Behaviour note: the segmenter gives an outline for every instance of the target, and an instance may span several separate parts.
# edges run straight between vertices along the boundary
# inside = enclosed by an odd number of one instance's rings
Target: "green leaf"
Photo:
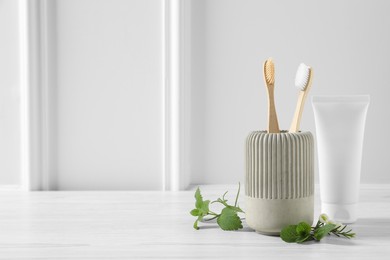
[[[193,210],[192,212],[191,210],[191,215],[196,216],[204,216],[208,214],[209,212],[209,206],[210,202],[209,200],[203,201],[203,200],[199,187],[198,187],[195,193],[195,197],[196,201],[195,205],[197,212]],[[195,215],[193,215],[193,213],[198,213]]]
[[[243,227],[242,222],[237,213],[245,213],[238,205],[238,198],[240,191],[240,184],[239,187],[234,206],[227,203],[227,199],[225,199],[226,191],[221,198],[219,198],[215,201],[210,202],[210,200],[203,201],[203,198],[200,191],[199,187],[197,188],[194,196],[196,200],[195,203],[195,209],[191,210],[190,213],[193,216],[197,217],[197,219],[193,225],[195,229],[199,229],[198,225],[199,221],[204,219],[207,221],[217,218],[217,222],[221,229],[226,230],[237,230]],[[210,203],[216,203],[214,202],[221,203],[225,207],[220,214],[215,213],[209,210]],[[214,216],[211,218],[206,218],[209,216]]]
[[[241,219],[238,216],[236,211],[229,208],[224,208],[221,213],[217,220],[218,225],[224,230],[237,230],[241,228],[243,228]]]
[[[201,208],[203,204],[203,200],[199,187],[198,187],[195,193],[195,197],[196,201],[195,206],[197,209],[201,209]]]
[[[217,200],[210,202],[213,203],[220,203],[226,207],[227,208],[229,208],[237,212],[244,213],[244,211],[238,206],[234,206],[227,204],[227,201],[226,203],[227,200],[223,200],[220,198],[217,199]]]
[[[282,240],[288,243],[298,242],[297,241],[298,238],[299,240],[299,236],[296,230],[297,229],[297,225],[291,225],[284,227],[281,231],[280,236]]]
[[[206,217],[209,213],[209,206],[210,202],[209,200],[203,201],[203,200],[199,187],[198,187],[195,193],[195,197],[196,201],[195,206],[196,208],[192,210],[191,210],[190,214],[193,216],[197,216],[198,217],[196,221],[194,223],[193,227],[198,230],[199,229],[198,224],[198,222],[202,220],[205,215]]]
[[[304,222],[300,222],[297,226],[296,228],[296,232],[298,236],[298,237],[296,240],[297,243],[301,243],[307,241],[311,236],[311,227],[308,223]]]
[[[308,235],[304,236],[301,236],[297,238],[296,242],[298,243],[302,243],[308,240],[312,237],[309,233]]]
[[[319,228],[314,231],[314,238],[319,241],[320,240],[329,233],[335,228],[336,228],[336,225],[332,224],[327,224]]]
[[[237,212],[244,213],[244,212],[240,207],[236,206],[227,205],[226,207]]]
[[[195,209],[191,210],[190,214],[193,216],[199,216],[200,212],[199,213],[199,209]]]
[[[298,238],[296,242],[298,243],[302,243],[308,241],[314,240],[313,236],[310,234],[305,237]]]
[[[204,201],[199,209],[200,212],[205,215],[209,213],[209,206],[210,202],[211,201],[207,200],[205,201]]]
[[[301,222],[297,225],[296,230],[296,231],[299,237],[302,238],[306,237],[307,238],[308,234],[309,236],[311,231],[311,227],[308,223],[304,222]]]

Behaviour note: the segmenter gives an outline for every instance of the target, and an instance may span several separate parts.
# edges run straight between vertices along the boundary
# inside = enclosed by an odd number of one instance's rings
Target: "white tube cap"
[[[322,203],[321,212],[327,214],[331,220],[345,224],[349,224],[354,223],[357,219],[357,204],[336,204]]]

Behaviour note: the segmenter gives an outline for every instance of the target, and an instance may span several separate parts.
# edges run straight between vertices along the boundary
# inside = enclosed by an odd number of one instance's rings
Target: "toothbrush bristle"
[[[298,68],[297,71],[295,81],[295,86],[302,91],[304,91],[306,88],[308,84],[310,74],[310,70],[311,68],[303,63],[301,63]]]
[[[274,84],[275,78],[274,64],[272,59],[270,58],[266,60],[264,68],[265,77],[267,84],[272,85]]]

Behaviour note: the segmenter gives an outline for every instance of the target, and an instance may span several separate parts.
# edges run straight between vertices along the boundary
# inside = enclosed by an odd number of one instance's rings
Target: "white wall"
[[[192,2],[192,85],[192,135],[193,145],[191,150],[192,164],[192,183],[236,183],[244,178],[244,140],[250,131],[266,128],[266,93],[262,78],[262,61],[272,56],[276,63],[276,104],[281,128],[288,129],[293,115],[298,94],[294,86],[294,79],[297,66],[301,61],[314,67],[314,77],[311,95],[371,94],[371,102],[367,120],[362,168],[362,183],[390,183],[390,177],[384,165],[388,158],[389,138],[381,138],[389,125],[388,115],[390,110],[390,104],[388,100],[390,76],[388,72],[390,65],[390,17],[388,13],[390,3],[384,0],[370,1],[307,1],[301,0],[289,1],[229,0],[198,0]],[[309,99],[303,115],[301,129],[315,132],[314,119]]]
[[[1,0],[0,3],[0,89],[0,185],[18,185],[20,181],[20,133],[19,106],[20,102],[19,89],[19,62],[18,19],[18,1],[12,0]]]
[[[371,94],[371,104],[368,115],[362,173],[362,183],[390,183],[390,177],[383,169],[390,140],[380,138],[380,131],[388,126],[387,114],[390,109],[390,103],[386,100],[390,54],[388,50],[390,18],[387,14],[390,5],[385,0],[367,1],[319,1],[197,0],[191,2],[191,102],[190,149],[191,183],[236,183],[244,178],[244,141],[249,131],[266,128],[266,94],[262,79],[261,68],[263,60],[272,55],[276,63],[276,102],[281,128],[288,128],[294,111],[297,93],[293,85],[296,67],[302,60],[314,68],[314,81],[311,95],[335,94]],[[54,188],[63,189],[162,189],[163,168],[163,97],[163,34],[162,0],[53,0],[54,12],[49,16],[56,18],[50,21],[52,44],[51,60],[55,62],[50,69],[53,80],[50,90],[50,167]],[[18,184],[20,179],[18,36],[18,0],[1,0],[0,5],[0,66],[2,73],[0,79],[0,184]],[[302,129],[315,132],[312,108],[308,102],[303,116]]]
[[[162,189],[162,151],[163,134],[162,115],[162,94],[163,85],[162,52],[163,48],[162,33],[162,0],[56,0],[54,30],[56,34],[54,38],[55,71],[56,81],[51,90],[51,149],[51,172],[54,179],[53,187],[62,190],[93,189]]]

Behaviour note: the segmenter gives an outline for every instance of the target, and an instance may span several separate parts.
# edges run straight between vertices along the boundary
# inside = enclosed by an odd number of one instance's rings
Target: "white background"
[[[387,13],[390,5],[385,1],[320,1],[195,0],[191,2],[191,53],[191,107],[189,151],[192,184],[235,183],[244,179],[244,141],[249,131],[266,128],[266,94],[262,79],[261,68],[263,60],[272,56],[276,64],[276,104],[281,128],[287,129],[292,118],[298,93],[294,86],[295,70],[301,61],[313,67],[314,75],[311,95],[354,94],[371,94],[371,102],[368,113],[362,167],[362,183],[390,183],[390,177],[384,166],[388,156],[389,139],[382,132],[387,128],[390,105],[387,98],[389,77],[390,45],[390,18]],[[55,18],[55,79],[51,91],[51,160],[51,174],[56,177],[56,189],[161,189],[163,168],[163,55],[164,51],[163,32],[163,1],[153,0],[55,0]],[[0,185],[11,185],[20,183],[19,141],[18,8],[16,0],[1,0],[0,5],[0,163]],[[312,109],[308,99],[302,121],[302,129],[315,132]]]
[[[10,0],[1,0],[0,3],[0,184],[7,185],[18,185],[20,182],[20,132],[19,107],[20,103],[19,90],[19,72],[18,15],[18,1]]]
[[[193,126],[192,139],[192,183],[236,183],[243,180],[244,162],[243,147],[245,138],[251,130],[265,129],[267,120],[267,107],[266,92],[262,77],[262,62],[269,57],[274,57],[276,70],[275,96],[280,128],[288,129],[292,119],[297,99],[298,92],[294,85],[295,72],[299,63],[304,62],[313,67],[314,74],[313,83],[310,95],[334,95],[371,94],[371,102],[367,116],[362,167],[362,183],[390,183],[390,175],[384,166],[388,158],[390,141],[382,131],[388,128],[390,105],[388,99],[390,76],[388,71],[390,67],[390,32],[389,1],[304,1],[212,0],[192,1],[192,48],[193,52],[192,67],[192,112]],[[309,96],[302,119],[301,129],[315,132],[314,118]]]
[[[54,142],[52,157],[55,161],[51,170],[56,173],[57,189],[162,189],[162,100],[163,80],[162,57],[162,2],[154,0],[139,0],[135,1],[121,0],[112,1],[102,0],[67,0],[57,2],[55,9],[57,34],[56,41],[57,50],[56,65],[57,83],[51,96],[57,101],[52,106],[54,113],[51,128],[55,131],[50,142]]]

